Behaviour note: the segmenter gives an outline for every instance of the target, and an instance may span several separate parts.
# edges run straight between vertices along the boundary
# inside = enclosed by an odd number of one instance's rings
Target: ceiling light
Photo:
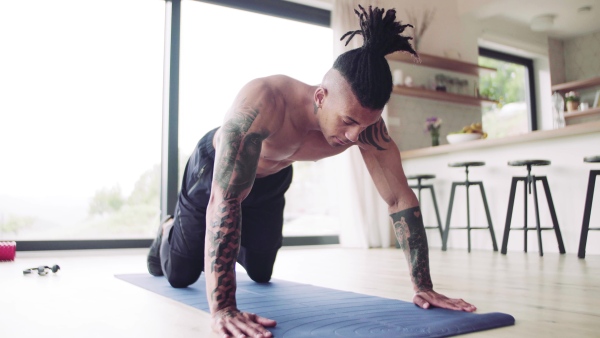
[[[592,7],[590,6],[582,6],[584,7],[580,7],[578,10],[579,13],[586,13],[591,11]]]
[[[531,20],[530,25],[531,30],[540,32],[542,31],[546,31],[552,28],[554,23],[555,15],[551,14],[545,14],[547,15],[542,15],[535,17]]]

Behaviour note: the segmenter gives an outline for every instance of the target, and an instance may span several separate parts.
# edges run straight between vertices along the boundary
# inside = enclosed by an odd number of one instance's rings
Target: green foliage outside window
[[[149,230],[153,232],[158,225],[159,215],[159,207],[156,202],[159,201],[160,185],[160,165],[157,164],[152,168],[141,174],[136,182],[132,191],[129,196],[124,196],[119,185],[98,190],[91,200],[89,206],[89,218],[82,224],[78,230],[82,232],[102,230],[103,233],[118,237],[119,233],[143,235]]]
[[[526,100],[525,94],[526,90],[525,86],[526,82],[526,68],[521,65],[485,57],[479,57],[479,65],[498,69],[495,73],[487,75],[481,77],[479,88],[481,96],[489,98],[493,100],[499,101],[498,108],[502,108],[505,104],[516,102],[522,102]]]
[[[121,188],[118,185],[111,188],[106,189],[102,189],[96,192],[90,203],[89,210],[89,215],[100,215],[118,212],[122,207],[125,203],[124,199],[122,196]]]
[[[497,101],[498,105],[485,106],[482,115],[482,122],[484,131],[488,134],[488,138],[498,138],[526,133],[529,131],[529,120],[528,116],[529,112],[527,105],[527,86],[528,82],[527,77],[527,68],[521,65],[491,58],[485,57],[479,57],[479,65],[496,69],[497,71],[480,77],[479,90],[481,96]]]
[[[14,215],[9,213],[7,216],[0,219],[0,233],[10,233],[17,234],[21,230],[30,227],[35,221],[34,217]]]

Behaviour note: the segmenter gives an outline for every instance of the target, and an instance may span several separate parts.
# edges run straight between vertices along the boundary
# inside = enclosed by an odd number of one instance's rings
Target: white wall
[[[442,56],[447,52],[454,51],[461,55],[462,61],[477,63],[478,47],[481,46],[524,57],[533,59],[534,63],[537,97],[537,113],[538,129],[544,130],[553,129],[551,99],[551,66],[553,71],[561,70],[552,80],[557,83],[592,77],[600,74],[600,62],[597,62],[600,45],[600,32],[564,41],[564,56],[562,47],[563,43],[556,40],[549,41],[547,33],[534,32],[525,24],[509,21],[502,17],[492,16],[479,18],[472,15],[470,11],[481,7],[486,0],[420,0],[380,0],[380,7],[397,9],[397,17],[405,23],[410,23],[406,14],[408,9],[420,15],[426,9],[436,8],[436,16],[421,41],[419,51],[424,53]],[[433,114],[431,108],[425,107],[413,113],[422,117]],[[552,65],[550,65],[549,52],[555,52],[558,42],[561,55],[552,55]],[[563,65],[557,65],[556,62],[567,62]],[[391,117],[395,114],[391,109]]]
[[[397,12],[397,18],[404,23],[411,23],[408,19],[406,12],[412,10],[420,19],[424,9],[435,9],[435,16],[430,26],[421,39],[420,47],[420,51],[429,54],[443,56],[445,51],[454,50],[460,52],[466,62],[476,62],[476,57],[477,47],[476,48],[477,41],[471,38],[464,39],[464,28],[459,15],[458,6],[456,0],[441,1],[439,0],[380,0],[381,7],[386,8],[395,8]],[[409,35],[413,35],[411,31]]]
[[[586,79],[600,76],[600,31],[575,38],[569,39],[564,41],[564,47],[565,73],[567,82]]]
[[[445,137],[449,132],[458,131],[464,126],[472,123],[481,121],[481,108],[445,102],[396,95],[392,95],[389,104],[389,114],[388,127],[391,135],[398,142],[400,150],[423,148],[431,145],[431,136],[423,132],[426,118],[434,116],[441,118],[444,122],[439,140],[443,144],[447,142]],[[435,9],[435,16],[431,24],[421,39],[420,46],[418,52],[445,57],[446,53],[459,54],[462,60],[466,62],[477,63],[478,52],[476,31],[469,28],[470,24],[460,17],[456,1],[425,0],[417,2],[413,0],[381,0],[380,5],[385,8],[395,8],[397,12],[397,18],[404,23],[413,23],[408,18],[407,11],[413,11],[419,20],[426,9]],[[391,61],[389,66],[393,69],[399,68],[403,70],[403,75],[412,77],[414,86],[425,86],[429,87],[434,84],[435,75],[439,73],[446,75],[468,80],[469,84],[468,92],[474,92],[474,87],[477,77],[465,74]],[[412,35],[413,31],[409,29],[405,35]]]
[[[436,14],[433,21],[421,40],[419,52],[441,56],[450,51],[458,53],[465,62],[478,63],[478,47],[480,46],[532,59],[534,64],[536,87],[536,100],[538,129],[543,130],[553,129],[551,100],[550,65],[548,57],[548,39],[545,34],[532,32],[528,26],[517,24],[507,24],[506,20],[493,17],[480,20],[470,15],[468,4],[464,1],[449,1],[429,0],[416,2],[412,0],[383,0],[381,6],[388,8],[396,8],[398,17],[404,22],[409,22],[405,11],[410,10],[420,15],[426,9],[436,8]],[[428,145],[427,135],[422,134],[420,121],[430,116],[438,116],[443,118],[446,124],[441,139],[445,141],[445,134],[470,123],[480,121],[481,110],[454,104],[444,104],[441,109],[439,104],[429,100],[393,97],[390,101],[390,116],[400,119],[400,125],[390,124],[390,133],[399,140],[401,150],[423,147]],[[405,74],[414,78],[416,85],[426,85],[428,81],[423,78],[427,70],[414,70],[410,66],[400,65]],[[391,62],[391,68],[398,67],[398,63]],[[469,79],[471,87],[475,79]]]
[[[564,41],[564,57],[565,63],[564,65],[566,82],[582,80],[600,76],[600,31]],[[596,93],[600,88],[600,86],[593,87],[577,90],[581,97],[581,102],[587,102],[591,106],[593,105]],[[596,115],[590,115],[588,116],[569,119],[567,124],[574,124],[600,120],[600,116]]]

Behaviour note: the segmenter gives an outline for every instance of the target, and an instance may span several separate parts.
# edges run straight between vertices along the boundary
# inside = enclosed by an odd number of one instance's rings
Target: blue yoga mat
[[[255,313],[277,321],[277,326],[269,329],[277,338],[295,338],[312,337],[325,338],[334,337],[338,338],[367,337],[379,338],[414,337],[444,337],[496,328],[515,324],[515,320],[511,315],[500,313],[477,314],[436,308],[425,310],[419,308],[412,303],[390,299],[279,280],[274,280],[266,284],[255,283],[244,274],[237,275],[237,303],[240,310]],[[164,277],[154,277],[148,274],[123,274],[115,277],[148,290],[209,313],[205,292],[205,283],[203,275],[199,281],[187,288],[180,289],[172,288]]]

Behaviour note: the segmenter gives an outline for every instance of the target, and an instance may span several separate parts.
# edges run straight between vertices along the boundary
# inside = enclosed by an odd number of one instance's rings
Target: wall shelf
[[[592,87],[596,86],[600,86],[600,77],[590,78],[590,79],[574,81],[555,85],[552,86],[552,92],[566,92],[574,90]]]
[[[393,91],[394,94],[421,98],[455,103],[474,106],[479,106],[487,104],[497,104],[497,102],[492,100],[470,96],[437,91],[429,90],[423,88],[402,86],[394,86]]]
[[[491,73],[497,70],[493,68],[483,67],[476,64],[468,63],[463,61],[452,59],[421,53],[419,53],[420,63],[411,53],[401,52],[396,52],[385,56],[389,60],[413,64],[419,66],[423,66],[457,72],[477,76]]]
[[[600,115],[600,107],[595,107],[597,108],[592,108],[582,111],[565,112],[563,117],[567,120],[571,118],[572,118],[595,115]]]

